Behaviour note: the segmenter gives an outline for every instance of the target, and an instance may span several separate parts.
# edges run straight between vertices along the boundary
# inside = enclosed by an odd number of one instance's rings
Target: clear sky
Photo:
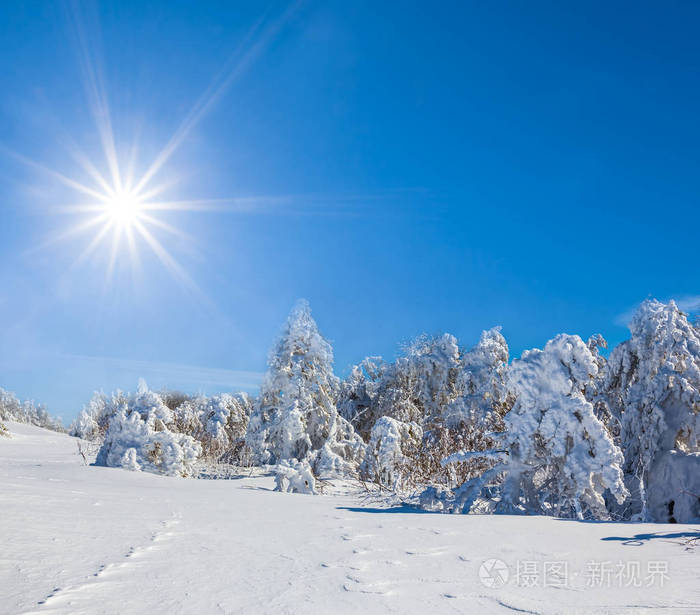
[[[482,329],[501,324],[514,356],[560,333],[603,334],[613,345],[626,337],[625,314],[643,298],[680,299],[688,310],[699,307],[700,4],[691,2],[298,2],[138,2],[99,3],[3,2],[0,14],[0,386],[45,403],[65,419],[72,418],[95,389],[134,388],[140,374],[154,387],[168,386],[190,391],[255,390],[269,347],[297,297],[307,297],[323,333],[333,342],[339,376],[368,354],[394,358],[402,343],[421,333],[453,332],[466,346],[474,343]],[[150,170],[138,204],[158,202],[139,223],[112,216],[113,193],[125,194],[131,168],[135,183]],[[117,191],[111,160],[116,161],[123,186]]]

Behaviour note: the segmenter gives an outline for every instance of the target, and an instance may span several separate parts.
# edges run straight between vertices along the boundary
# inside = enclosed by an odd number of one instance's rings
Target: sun
[[[136,193],[125,191],[120,191],[109,197],[105,204],[104,208],[111,222],[123,228],[129,228],[142,218],[144,204]]]
[[[135,274],[141,270],[139,242],[148,248],[175,278],[184,286],[200,294],[200,289],[184,268],[174,258],[156,235],[157,230],[178,238],[178,245],[186,245],[192,248],[193,239],[189,234],[173,226],[157,215],[176,210],[196,210],[204,201],[166,201],[157,199],[174,181],[154,186],[151,181],[163,160],[156,160],[140,178],[133,177],[133,163],[121,164],[110,141],[105,153],[108,161],[108,173],[101,172],[87,157],[78,151],[77,160],[94,181],[87,184],[47,168],[41,167],[62,183],[88,199],[75,204],[56,207],[56,211],[78,215],[83,219],[63,233],[53,237],[42,245],[46,246],[81,235],[92,235],[88,243],[75,261],[75,265],[85,262],[102,246],[107,246],[108,260],[106,280],[111,280],[116,266],[126,258]],[[30,161],[33,166],[39,165]]]

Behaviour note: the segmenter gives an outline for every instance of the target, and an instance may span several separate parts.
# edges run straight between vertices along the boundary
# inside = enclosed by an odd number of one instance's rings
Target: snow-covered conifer
[[[368,480],[397,491],[411,483],[416,468],[411,465],[411,457],[415,458],[421,445],[423,434],[422,428],[415,422],[406,423],[387,416],[383,416],[377,420],[372,429],[370,439],[362,466],[361,471],[363,477]]]
[[[339,383],[332,370],[333,355],[331,346],[320,334],[307,302],[301,300],[291,313],[282,334],[270,355],[268,364],[269,368],[261,388],[259,400],[252,411],[245,440],[261,464],[274,464],[293,459],[319,461],[318,471],[324,471],[331,467],[340,468],[345,462],[354,463],[360,460],[364,448],[363,443],[350,424],[338,414],[336,405]]]
[[[677,451],[673,458],[679,472],[686,472],[695,462],[695,474],[700,474],[700,456],[695,456],[680,461],[680,455],[698,453],[700,449],[700,331],[672,301],[667,304],[648,299],[640,305],[630,324],[630,339],[617,346],[611,353],[599,389],[613,416],[619,423],[620,440],[625,456],[625,470],[633,498],[629,514],[665,521],[671,516],[662,511],[685,497],[694,500],[695,516],[699,516],[697,497],[683,492],[689,490],[676,486],[693,478],[689,475],[670,482],[653,476],[656,470],[667,475],[670,461],[662,459],[672,451]],[[647,510],[647,504],[653,501],[656,512]],[[650,492],[653,482],[655,493]]]

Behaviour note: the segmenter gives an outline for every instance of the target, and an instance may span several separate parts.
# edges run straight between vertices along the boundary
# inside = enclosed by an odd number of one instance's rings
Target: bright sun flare
[[[120,192],[109,198],[105,205],[105,209],[111,221],[123,227],[131,227],[140,218],[142,211],[142,203],[136,194],[128,192]]]

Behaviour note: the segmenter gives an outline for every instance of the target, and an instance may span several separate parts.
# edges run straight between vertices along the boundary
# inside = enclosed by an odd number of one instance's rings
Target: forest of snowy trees
[[[20,401],[17,396],[10,392],[0,388],[0,435],[6,435],[8,431],[3,421],[12,421],[29,424],[48,429],[61,432],[65,430],[60,420],[50,415],[45,407],[30,400]]]
[[[630,337],[604,357],[605,340],[599,334],[586,341],[575,335],[560,334],[543,346],[510,361],[508,345],[498,327],[483,332],[474,348],[463,348],[454,336],[418,337],[394,363],[368,356],[342,382],[334,375],[332,346],[320,333],[306,301],[296,305],[271,352],[266,375],[257,398],[241,393],[206,397],[152,391],[141,381],[135,393],[96,394],[73,423],[70,434],[98,443],[97,464],[178,476],[201,476],[203,463],[219,467],[261,466],[273,472],[280,490],[316,493],[322,479],[345,478],[434,512],[526,513],[578,518],[691,522],[700,520],[700,327],[674,304],[649,300],[640,305],[630,324]],[[40,410],[31,410],[1,391],[0,420],[20,420],[56,427]]]

